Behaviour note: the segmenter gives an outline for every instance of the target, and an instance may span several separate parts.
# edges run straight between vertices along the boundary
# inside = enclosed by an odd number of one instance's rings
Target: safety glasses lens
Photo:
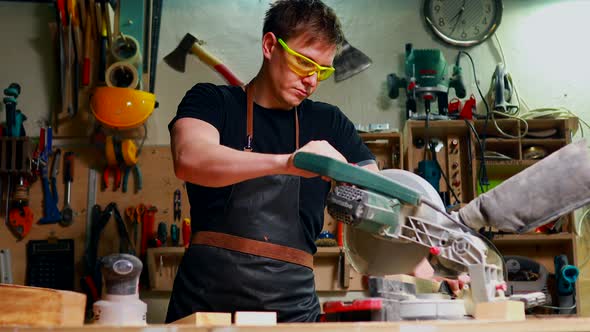
[[[317,73],[319,81],[324,80],[330,77],[334,73],[334,68],[330,67],[322,67],[313,62],[309,60],[303,56],[292,50],[280,39],[279,40],[280,43],[285,50],[285,51],[290,69],[298,75],[302,77],[312,76],[313,74]]]

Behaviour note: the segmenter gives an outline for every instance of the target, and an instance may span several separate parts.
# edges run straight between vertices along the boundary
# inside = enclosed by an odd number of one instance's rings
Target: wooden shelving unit
[[[420,162],[425,159],[432,160],[436,158],[461,204],[469,201],[475,197],[474,189],[471,184],[472,178],[471,155],[472,151],[471,137],[469,129],[463,121],[429,121],[427,129],[424,121],[408,120],[405,125],[403,138],[404,156],[404,169],[417,173]],[[451,205],[457,203],[446,181],[441,177],[439,184],[439,191],[446,193]],[[427,140],[431,142],[440,142],[439,147],[433,157],[431,150],[425,151],[425,144]]]
[[[479,137],[485,137],[485,152],[488,157],[493,154],[497,158],[502,154],[510,159],[484,159],[490,185],[503,181],[538,162],[539,160],[571,142],[572,134],[578,125],[576,119],[537,119],[528,121],[528,135],[524,123],[515,119],[497,119],[497,126],[504,132],[514,137],[506,138],[491,121],[478,120],[471,122]],[[417,139],[427,137],[440,140],[444,145],[436,155],[443,171],[449,171],[450,178],[457,176],[461,182],[462,204],[466,204],[480,194],[478,180],[482,164],[480,147],[475,136],[464,121],[451,120],[447,121],[431,121],[427,130],[424,121],[407,121],[404,131],[404,140],[405,170],[416,171],[418,162],[424,159],[424,148],[416,146]],[[576,240],[573,227],[574,216],[571,214],[564,217],[559,233],[551,234],[537,233],[496,235],[492,240],[502,254],[526,256],[545,266],[549,273],[554,273],[554,257],[563,254],[567,255],[569,264],[578,265],[576,251]],[[450,155],[448,143],[448,137],[459,137],[461,144],[459,151],[460,174],[456,175],[447,167]],[[579,284],[576,288],[576,302],[581,303]],[[548,285],[553,299],[558,299],[553,286]],[[445,192],[448,188],[441,177],[440,190]],[[531,154],[529,149],[532,147],[541,154]],[[537,313],[552,313],[548,310]]]
[[[391,132],[387,133],[361,133],[360,135],[363,141],[376,157],[377,162],[380,169],[398,168],[399,169],[403,168],[402,147],[402,142],[400,133],[396,132]]]

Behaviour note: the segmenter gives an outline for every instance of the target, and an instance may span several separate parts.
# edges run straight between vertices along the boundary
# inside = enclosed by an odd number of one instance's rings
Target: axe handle
[[[202,61],[214,69],[223,76],[230,85],[238,86],[242,86],[243,82],[234,75],[233,72],[218,59],[214,56],[195,43],[191,48],[191,52],[198,57]]]

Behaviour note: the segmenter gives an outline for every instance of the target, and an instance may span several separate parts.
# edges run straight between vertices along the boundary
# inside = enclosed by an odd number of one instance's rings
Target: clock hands
[[[461,20],[462,15],[465,9],[465,6],[466,0],[463,0],[463,2],[459,11],[450,21],[454,20],[456,17],[456,22],[453,27],[451,31],[451,34],[453,34],[458,24]]]

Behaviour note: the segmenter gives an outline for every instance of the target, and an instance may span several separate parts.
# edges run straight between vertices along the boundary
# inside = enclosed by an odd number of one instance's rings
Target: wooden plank
[[[539,318],[531,317],[523,321],[472,320],[467,319],[453,321],[447,320],[414,321],[392,322],[359,322],[325,323],[279,323],[275,326],[266,326],[261,330],[268,331],[307,332],[319,331],[326,332],[330,331],[347,332],[468,332],[476,331],[481,332],[527,332],[531,331],[558,332],[590,331],[590,318]],[[170,325],[161,325],[118,327],[89,325],[77,328],[67,328],[68,332],[81,331],[104,332],[144,332],[155,329],[159,332],[176,332],[217,331],[222,329],[216,328],[198,327],[187,325]],[[1,326],[0,332],[22,332],[55,331],[55,329],[47,328],[46,329],[8,326]],[[238,332],[256,332],[262,329],[257,326],[232,326],[227,331]]]
[[[0,307],[2,311],[0,315],[0,326],[5,325],[21,325],[38,327],[59,326],[82,326],[84,322],[86,300],[86,296],[80,293],[43,288],[31,287],[12,285],[0,284]]]
[[[277,325],[277,317],[276,312],[265,312],[243,311],[236,311],[234,319],[234,324],[238,326],[272,326]]]
[[[176,325],[189,325],[198,327],[217,326],[228,326],[232,324],[232,317],[231,313],[211,312],[196,312],[169,324]]]
[[[480,320],[496,320],[519,321],[525,320],[524,303],[519,301],[499,301],[495,302],[479,303],[475,305],[475,309],[474,318]]]

